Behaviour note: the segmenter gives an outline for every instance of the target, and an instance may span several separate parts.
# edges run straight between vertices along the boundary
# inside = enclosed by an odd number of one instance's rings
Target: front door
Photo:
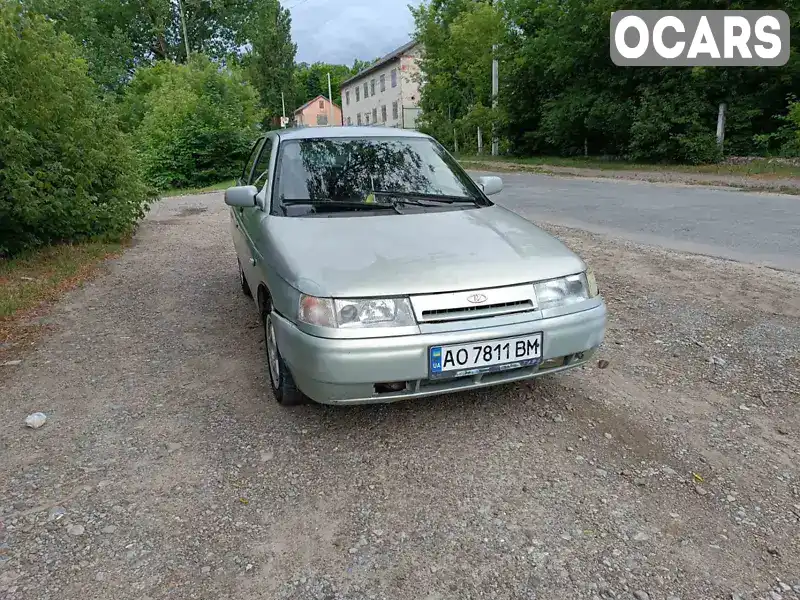
[[[245,241],[247,245],[247,264],[242,264],[247,280],[253,290],[257,288],[258,283],[265,280],[265,274],[263,261],[264,257],[261,251],[263,247],[261,220],[268,214],[257,206],[252,208],[248,208],[241,211],[242,229],[245,234]],[[272,138],[266,138],[260,150],[258,157],[250,174],[248,184],[256,187],[259,191],[263,189],[269,177],[273,146]]]
[[[238,207],[229,207],[230,221],[230,226],[236,252],[243,270],[247,275],[247,266],[250,256],[246,235],[244,231],[243,210]],[[240,176],[236,178],[235,183],[236,186],[248,185],[254,166],[265,138],[259,138],[254,145],[249,158]]]

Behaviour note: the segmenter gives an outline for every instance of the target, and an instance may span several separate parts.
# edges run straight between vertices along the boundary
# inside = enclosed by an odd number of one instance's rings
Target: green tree
[[[331,88],[334,102],[339,103],[339,92],[343,81],[355,74],[353,70],[347,66],[318,62],[313,64],[301,63],[297,65],[294,75],[294,85],[291,109],[294,109],[319,95],[328,96],[328,72],[331,76]]]
[[[504,118],[502,110],[492,110],[491,81],[492,47],[503,40],[505,33],[502,10],[488,1],[458,0],[435,0],[412,9],[417,28],[416,39],[423,44],[424,52],[421,66],[424,73],[424,84],[421,101],[422,114],[421,127],[452,147],[457,130],[462,149],[466,145],[476,149],[476,129],[480,126],[484,131],[488,140],[493,126],[499,126]]]
[[[278,0],[153,0],[114,2],[103,0],[24,0],[25,6],[54,20],[57,28],[69,34],[79,42],[89,63],[92,76],[107,89],[122,90],[138,67],[150,65],[162,60],[184,63],[187,59],[180,9],[182,3],[189,51],[193,54],[203,54],[220,63],[247,60],[253,67],[253,77],[259,77],[266,95],[264,99],[267,106],[274,100],[264,81],[277,75],[289,82],[294,55],[289,34],[290,20],[288,11],[280,8]],[[268,68],[278,64],[278,70]]]
[[[118,238],[128,233],[142,216],[151,197],[150,189],[146,186],[128,137],[121,132],[111,110],[96,95],[96,85],[88,74],[88,68],[79,48],[69,36],[57,33],[53,24],[43,17],[23,10],[18,2],[0,0],[0,255],[11,255],[31,246],[96,237]]]
[[[204,185],[232,177],[240,170],[258,130],[258,124],[262,117],[256,90],[245,81],[239,68],[234,66],[223,69],[203,55],[195,55],[186,66],[165,62],[138,71],[127,92],[122,107],[126,128],[132,131],[149,180],[160,188]]]
[[[781,68],[619,68],[611,62],[608,49],[610,16],[617,9],[663,9],[662,3],[645,0],[623,3],[617,0],[431,0],[414,10],[417,39],[425,44],[422,102],[424,127],[451,146],[454,128],[462,142],[473,139],[478,123],[500,124],[512,153],[573,155],[587,153],[659,161],[710,162],[721,156],[715,141],[716,117],[720,102],[728,105],[725,149],[726,153],[788,152],[791,135],[786,119],[789,108],[787,98],[800,87],[800,62],[797,58],[799,36],[793,36],[790,63]],[[753,0],[734,0],[727,5],[733,9],[781,8],[789,14],[795,33],[800,25],[800,1],[768,0],[767,4]],[[497,43],[500,66],[500,108],[492,114],[486,111],[492,43]],[[720,9],[715,0],[680,0],[669,5],[671,9]]]
[[[266,119],[273,119],[282,113],[281,92],[285,97],[287,102],[291,100],[293,93],[296,47],[291,38],[291,16],[289,10],[282,7],[278,0],[254,0],[254,9],[250,19],[243,28],[250,45],[250,50],[242,59],[242,64],[247,70],[250,80],[259,93],[262,107],[266,109]],[[292,109],[287,105],[287,111]]]

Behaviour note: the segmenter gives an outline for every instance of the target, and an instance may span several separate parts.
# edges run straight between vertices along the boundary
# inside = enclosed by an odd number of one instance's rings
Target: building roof
[[[301,106],[294,111],[293,114],[300,112],[315,102],[321,99],[327,102],[330,102],[328,98],[322,95],[318,95]],[[340,108],[334,101],[333,106],[337,108]]]
[[[418,44],[417,40],[413,40],[398,48],[381,58],[371,65],[354,76],[344,81],[340,85],[340,89],[356,80],[361,78],[378,69],[388,63],[401,57],[406,52]]]
[[[279,130],[277,132],[282,140],[299,139],[344,138],[394,137],[423,138],[430,137],[416,131],[390,127],[350,126],[329,126],[327,127],[298,127]]]

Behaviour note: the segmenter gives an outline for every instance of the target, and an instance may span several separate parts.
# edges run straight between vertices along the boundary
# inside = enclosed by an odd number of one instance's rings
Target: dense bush
[[[201,55],[196,55],[185,66],[163,61],[151,67],[139,69],[127,90],[122,106],[123,123],[133,134],[148,180],[159,188],[197,186],[219,182],[240,172],[254,138],[261,115],[258,106],[258,94],[244,79],[236,68],[223,68]]]
[[[148,200],[148,192],[128,139],[120,130],[111,111],[97,96],[97,87],[87,73],[87,66],[73,40],[67,36],[57,34],[50,23],[41,17],[24,13],[17,4],[0,0],[0,256],[7,256],[29,247],[55,242],[93,237],[118,237],[128,232],[143,214]]]

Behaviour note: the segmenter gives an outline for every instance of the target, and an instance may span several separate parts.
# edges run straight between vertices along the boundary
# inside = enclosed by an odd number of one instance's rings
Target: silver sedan
[[[498,177],[471,178],[439,143],[424,134],[390,128],[335,127],[272,131],[257,142],[239,181],[225,192],[243,292],[251,296],[263,320],[269,377],[277,401],[290,406],[309,400],[328,404],[354,404],[390,402],[528,379],[586,364],[604,340],[607,311],[590,268],[561,242],[518,215],[488,199],[503,188]]]

